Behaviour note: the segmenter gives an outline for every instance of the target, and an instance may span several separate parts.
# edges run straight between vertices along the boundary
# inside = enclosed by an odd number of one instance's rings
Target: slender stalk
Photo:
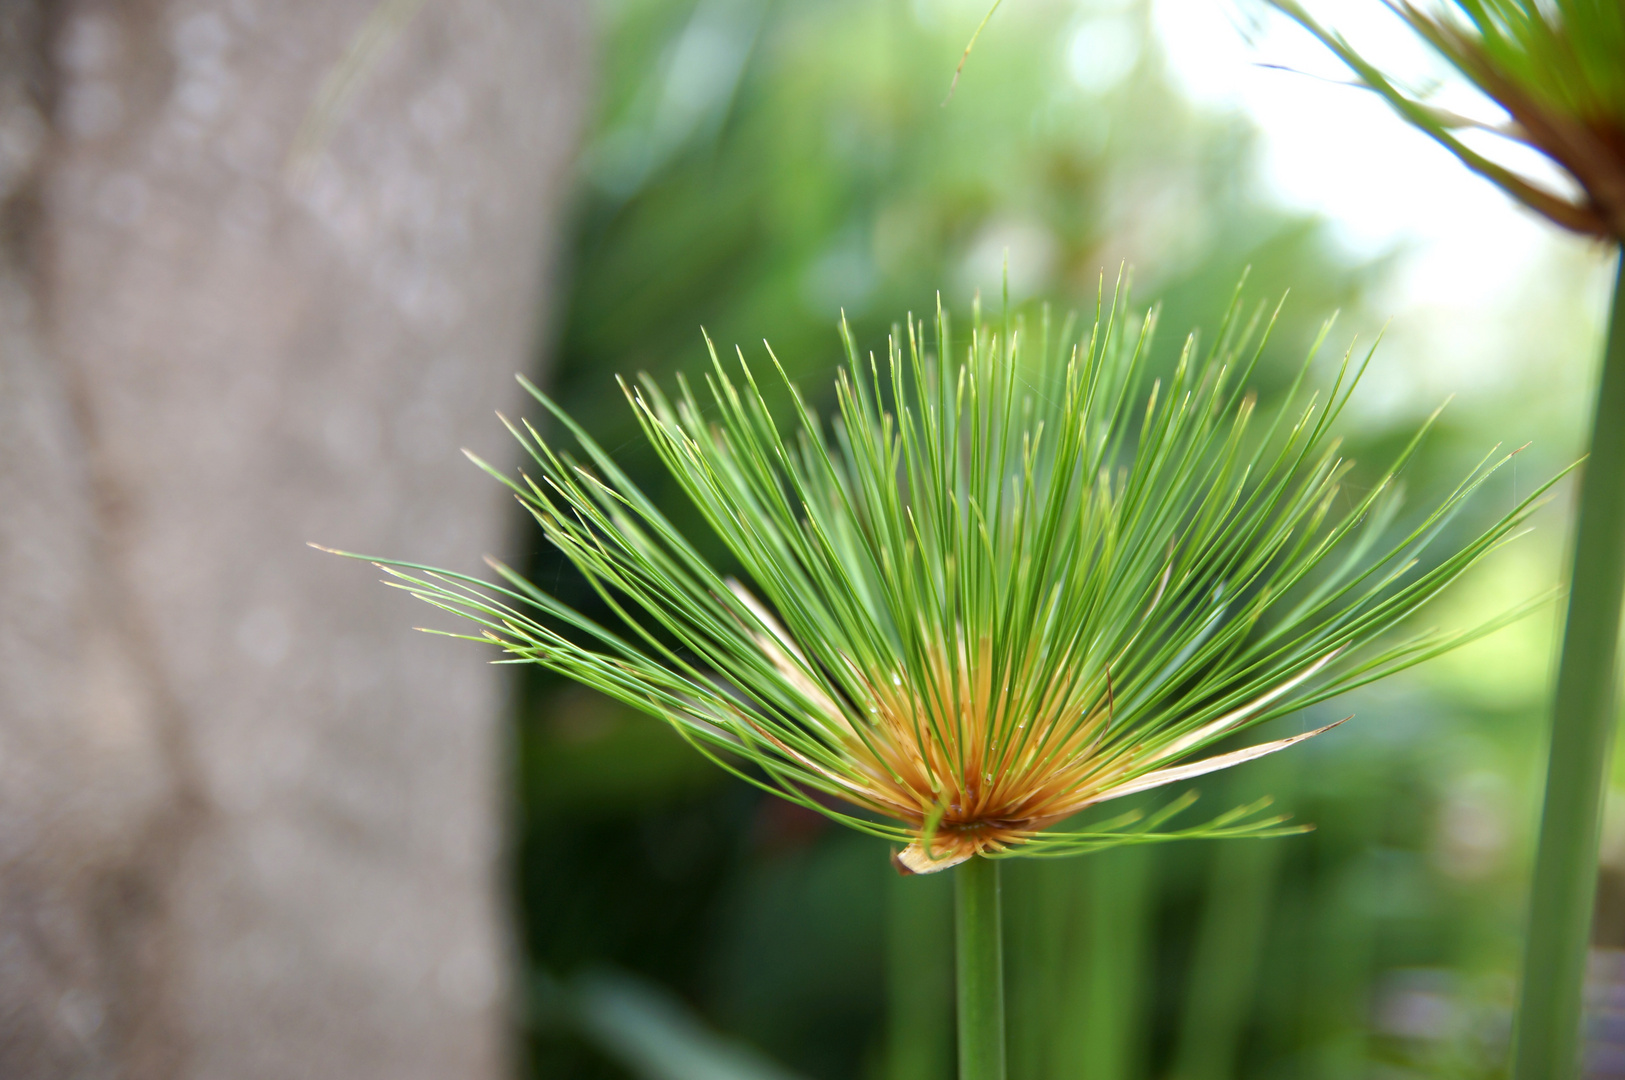
[[[956,956],[958,999],[959,1080],[1005,1080],[1006,1070],[1000,869],[999,861],[977,856],[956,868]]]
[[[1593,424],[1591,447],[1581,478],[1570,593],[1553,710],[1550,758],[1532,895],[1515,1048],[1514,1080],[1565,1080],[1578,1075],[1583,984],[1596,882],[1599,827],[1616,715],[1617,657],[1622,601],[1625,597],[1625,275],[1625,256],[1622,252]]]

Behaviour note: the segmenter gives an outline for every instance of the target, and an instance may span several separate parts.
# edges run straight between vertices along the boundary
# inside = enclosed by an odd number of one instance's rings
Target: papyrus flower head
[[[953,343],[945,316],[895,332],[884,357],[862,357],[843,327],[849,363],[838,379],[839,415],[826,427],[771,363],[788,408],[775,415],[743,357],[732,371],[714,355],[703,396],[684,381],[674,401],[646,379],[627,396],[667,470],[733,555],[736,571],[716,569],[590,438],[533,388],[583,450],[580,461],[548,445],[529,424],[513,426],[536,470],[505,481],[599,594],[613,621],[594,622],[500,565],[501,586],[394,563],[391,569],[417,596],[476,620],[515,660],[537,662],[667,721],[717,763],[776,793],[902,845],[899,866],[918,873],[944,868],[979,854],[1057,853],[1188,835],[1259,835],[1280,827],[1241,810],[1185,831],[1160,831],[1166,812],[1068,829],[1063,823],[1098,803],[1186,779],[1284,748],[1314,731],[1212,756],[1201,753],[1232,734],[1441,652],[1464,634],[1384,641],[1382,637],[1505,537],[1532,509],[1539,492],[1461,549],[1437,556],[1423,550],[1500,460],[1493,453],[1440,505],[1392,537],[1395,477],[1417,441],[1369,488],[1341,488],[1348,466],[1327,434],[1358,378],[1348,355],[1325,394],[1307,393],[1308,360],[1280,408],[1262,419],[1246,388],[1269,324],[1231,309],[1205,353],[1192,337],[1162,377],[1154,377],[1148,346],[1155,315],[1131,321],[1123,297],[1102,305],[1086,335],[1013,321]]]
[[[1415,92],[1314,17],[1298,0],[1269,0],[1326,44],[1366,86],[1383,96],[1402,117],[1446,147],[1468,167],[1503,188],[1509,195],[1567,229],[1600,238],[1625,241],[1625,5],[1618,0],[1443,0],[1415,5],[1407,0],[1381,0],[1425,45],[1505,116],[1477,120],[1434,106],[1431,94]],[[1503,163],[1494,141],[1525,146],[1543,156],[1574,187],[1571,192]],[[1475,145],[1473,135],[1492,137]]]

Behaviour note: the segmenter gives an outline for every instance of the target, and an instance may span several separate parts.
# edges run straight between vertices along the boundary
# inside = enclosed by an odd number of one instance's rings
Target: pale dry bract
[[[552,447],[529,424],[509,425],[534,460],[535,472],[503,478],[614,614],[614,626],[592,621],[496,562],[497,584],[408,564],[385,564],[403,588],[477,623],[512,661],[538,663],[668,722],[721,766],[787,798],[903,846],[897,864],[910,872],[938,871],[977,855],[1056,854],[1191,836],[1265,836],[1294,830],[1251,805],[1183,830],[1163,827],[1191,799],[1070,829],[1063,823],[1093,805],[1250,760],[1318,734],[1316,730],[1212,756],[1197,755],[1236,733],[1428,658],[1494,626],[1392,639],[1388,633],[1514,531],[1550,485],[1449,553],[1425,552],[1467,498],[1508,456],[1492,451],[1440,504],[1396,531],[1397,477],[1428,425],[1376,481],[1357,490],[1340,485],[1350,467],[1328,434],[1365,365],[1346,354],[1324,393],[1307,392],[1313,349],[1276,411],[1261,417],[1247,388],[1274,319],[1262,307],[1246,318],[1237,297],[1205,351],[1192,335],[1164,378],[1149,375],[1154,312],[1132,319],[1125,289],[1100,303],[1088,332],[1010,317],[955,344],[945,316],[895,329],[884,357],[862,357],[843,325],[848,362],[837,381],[839,413],[826,429],[768,353],[776,389],[791,406],[774,416],[744,356],[733,370],[713,353],[702,396],[683,380],[674,399],[645,379],[627,395],[661,460],[730,552],[745,583],[711,565],[570,417],[529,387],[582,448],[580,460]]]

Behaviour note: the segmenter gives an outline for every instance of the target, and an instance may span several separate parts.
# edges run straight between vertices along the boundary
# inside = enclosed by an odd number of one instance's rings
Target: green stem
[[[959,1080],[1005,1080],[1006,1072],[1000,871],[999,861],[976,856],[956,869],[956,958],[958,997]]]
[[[1515,1047],[1514,1080],[1567,1080],[1578,1075],[1583,984],[1596,883],[1599,827],[1615,721],[1616,662],[1625,579],[1625,264],[1623,260],[1618,273],[1588,456],[1580,483],[1569,601],[1553,709],[1550,757],[1530,911]]]

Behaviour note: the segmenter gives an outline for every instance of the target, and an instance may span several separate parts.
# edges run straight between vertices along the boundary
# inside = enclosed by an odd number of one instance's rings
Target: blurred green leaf
[[[625,1065],[638,1080],[799,1080],[795,1074],[743,1043],[713,1030],[673,995],[649,981],[611,970],[594,970],[561,984],[540,975],[538,994],[554,1020],[574,1024],[606,1054]]]

